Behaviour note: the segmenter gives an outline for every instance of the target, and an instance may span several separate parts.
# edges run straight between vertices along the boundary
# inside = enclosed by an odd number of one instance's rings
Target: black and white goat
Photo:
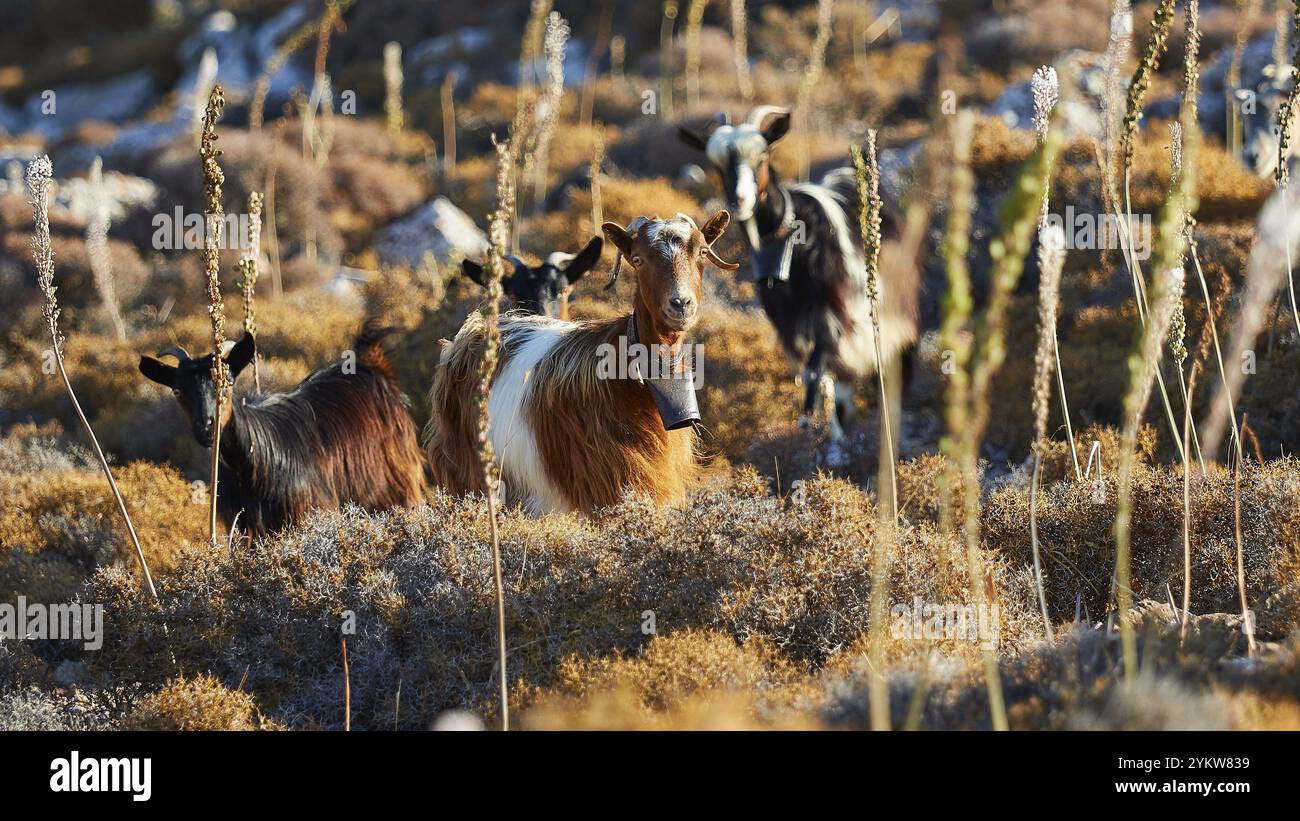
[[[335,509],[348,502],[373,510],[421,504],[427,491],[422,453],[407,402],[397,386],[381,346],[383,332],[368,326],[355,340],[355,362],[337,363],[313,372],[291,392],[243,397],[224,403],[218,481],[218,512],[228,527],[235,521],[259,537],[298,521],[312,508]],[[216,398],[212,374],[213,354],[192,359],[182,347],[170,347],[157,355],[177,358],[175,367],[151,357],[141,357],[139,369],[147,378],[171,389],[200,446],[212,447]],[[256,350],[253,336],[246,334],[225,356],[233,380],[251,362]]]
[[[833,379],[836,411],[829,421],[831,438],[838,439],[851,412],[853,384],[876,371],[876,357],[861,238],[858,229],[858,204],[853,169],[844,167],[828,173],[819,184],[782,183],[770,161],[770,148],[790,130],[790,111],[770,106],[755,107],[743,124],[732,125],[725,114],[719,114],[701,134],[683,127],[679,131],[682,141],[705,152],[721,181],[727,202],[750,242],[760,301],[788,353],[803,363],[806,394],[801,425],[814,411],[824,378]],[[881,350],[885,363],[904,354],[918,339],[919,267],[900,250],[901,219],[892,208],[883,211],[879,286],[880,300]]]
[[[569,298],[573,285],[600,260],[603,244],[601,237],[594,237],[579,253],[573,254],[558,251],[551,253],[540,265],[530,266],[514,255],[505,257],[514,270],[502,279],[501,285],[514,310],[565,320],[569,319]],[[467,277],[482,287],[486,287],[486,272],[481,264],[464,259],[461,270]]]

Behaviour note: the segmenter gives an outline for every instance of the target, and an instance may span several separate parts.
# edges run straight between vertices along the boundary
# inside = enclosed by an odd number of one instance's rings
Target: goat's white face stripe
[[[657,249],[667,261],[672,261],[677,252],[688,245],[695,229],[693,222],[679,218],[648,223],[645,227],[646,235],[651,247]]]
[[[738,166],[735,190],[735,196],[738,213],[737,219],[748,219],[752,214],[756,203],[757,193],[757,184],[754,170],[748,165],[742,164]]]

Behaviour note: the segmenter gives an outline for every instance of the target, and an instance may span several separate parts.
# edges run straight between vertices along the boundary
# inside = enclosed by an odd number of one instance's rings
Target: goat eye
[[[179,399],[181,397],[181,393],[179,389],[172,388],[172,392],[175,397]]]
[[[642,263],[642,259],[639,255],[634,255],[631,259],[633,266],[639,267]]]

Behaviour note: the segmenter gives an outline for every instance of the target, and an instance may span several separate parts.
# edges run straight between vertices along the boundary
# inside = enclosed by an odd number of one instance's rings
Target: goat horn
[[[179,346],[169,346],[159,351],[155,357],[174,356],[180,362],[188,361],[191,358],[185,349]]]

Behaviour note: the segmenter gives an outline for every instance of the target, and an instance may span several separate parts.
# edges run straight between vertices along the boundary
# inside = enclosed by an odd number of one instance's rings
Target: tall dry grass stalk
[[[1180,646],[1185,642],[1190,621],[1192,579],[1191,528],[1191,516],[1190,465],[1184,459],[1183,468],[1183,538],[1184,560],[1184,580],[1180,626]],[[1184,436],[1186,440],[1192,428],[1191,398],[1194,394],[1196,384],[1198,363],[1194,363],[1188,383],[1189,402],[1184,409]]]
[[[605,149],[605,129],[603,124],[597,124],[594,149],[589,171],[592,206],[592,218],[593,232],[598,231],[604,221],[603,214],[603,204],[601,192],[601,180]]]
[[[195,85],[192,92],[192,133],[196,147],[201,139],[202,126],[206,103],[217,80],[219,64],[215,49],[207,48],[201,57],[197,71]]]
[[[1046,139],[1052,116],[1060,99],[1060,86],[1056,70],[1049,66],[1041,66],[1030,79],[1034,108],[1033,122],[1039,143]],[[1071,458],[1077,481],[1082,480],[1070,415],[1063,374],[1060,362],[1059,342],[1055,330],[1056,325],[1055,314],[1059,291],[1060,271],[1056,275],[1056,283],[1052,289],[1051,308],[1052,313],[1050,340],[1056,375],[1061,407]],[[1043,191],[1039,218],[1040,246],[1042,241],[1042,231],[1046,225],[1050,202],[1050,183]],[[1042,412],[1046,414],[1047,395],[1042,393]],[[1045,367],[1049,373],[1053,370],[1052,363],[1047,363]],[[1040,280],[1040,311],[1043,304]],[[1040,391],[1035,390],[1035,400],[1039,401]],[[1037,488],[1035,484],[1031,496],[1031,502]],[[1036,529],[1036,523],[1031,522],[1031,529]],[[1043,340],[1040,335],[1040,349]],[[1036,462],[1035,473],[1039,470]],[[1063,252],[1060,260],[1063,265]]]
[[[43,318],[52,343],[52,356],[66,392],[104,473],[123,520],[142,573],[143,586],[156,602],[157,593],[137,535],[124,500],[101,448],[76,396],[67,373],[63,356],[64,338],[57,327],[60,310],[56,296],[57,287],[54,283],[54,256],[50,235],[49,212],[49,193],[53,180],[53,167],[48,155],[33,158],[27,169],[27,182],[34,219],[32,251],[37,274],[37,283],[44,297]]]
[[[1035,355],[1035,372],[1032,404],[1035,418],[1034,462],[1030,490],[1030,518],[1031,542],[1039,600],[1044,622],[1046,640],[1050,643],[1054,640],[1046,601],[1037,524],[1037,510],[1042,452],[1046,439],[1051,390],[1052,371],[1055,361],[1057,315],[1059,302],[1059,291],[1065,256],[1065,239],[1063,227],[1056,225],[1040,227],[1038,252],[1040,276],[1039,297],[1039,328],[1038,343]],[[1063,406],[1063,411],[1068,417],[1068,411]]]
[[[1113,0],[1110,22],[1110,32],[1103,62],[1103,101],[1102,132],[1103,147],[1098,153],[1103,179],[1103,199],[1109,211],[1118,217],[1122,212],[1117,175],[1120,162],[1120,134],[1123,130],[1124,100],[1123,70],[1132,50],[1132,13],[1129,0]]]
[[[1226,145],[1229,152],[1234,158],[1240,159],[1242,151],[1242,124],[1235,93],[1240,86],[1241,65],[1246,44],[1250,35],[1252,21],[1257,17],[1263,0],[1237,0],[1235,10],[1238,14],[1233,44],[1224,80],[1223,91],[1225,98],[1226,130]]]
[[[865,154],[855,145],[851,147],[859,206],[858,211],[859,228],[863,241],[867,296],[869,301],[880,402],[881,429],[885,446],[879,456],[878,489],[878,526],[873,536],[872,584],[870,607],[870,715],[872,730],[888,730],[890,725],[888,684],[885,674],[884,652],[888,595],[888,551],[898,526],[896,452],[890,415],[891,397],[886,388],[885,365],[880,342],[881,326],[880,320],[879,257],[882,243],[881,230],[882,201],[879,192],[880,175],[876,146],[876,130],[868,129]]]
[[[393,41],[386,44],[383,51],[383,70],[385,82],[385,112],[389,137],[397,137],[404,129],[404,115],[402,103],[403,74],[402,59],[402,49],[400,43]]]
[[[673,99],[674,78],[673,73],[672,44],[674,26],[678,13],[678,0],[664,0],[660,31],[659,78],[659,104],[661,112],[666,119],[671,120],[675,118]]]
[[[954,530],[952,491],[961,485],[954,473],[959,457],[957,433],[966,427],[969,404],[969,371],[973,339],[970,326],[973,302],[968,262],[972,216],[975,205],[975,179],[971,167],[974,115],[968,108],[957,113],[952,129],[952,164],[947,221],[941,252],[947,277],[947,287],[942,302],[942,322],[940,330],[940,345],[944,362],[941,370],[948,378],[944,408],[946,431],[940,443],[945,460],[940,497],[940,530],[946,534]]]
[[[86,249],[95,285],[100,297],[106,315],[119,341],[126,341],[126,328],[117,301],[108,236],[110,225],[109,206],[104,188],[101,157],[96,156],[91,166],[89,177],[91,196],[91,206],[86,235]]]
[[[480,364],[478,389],[475,400],[478,423],[478,448],[488,506],[497,613],[497,629],[500,705],[503,731],[509,729],[508,682],[505,623],[504,592],[497,515],[497,473],[490,435],[489,399],[493,375],[496,371],[500,341],[499,320],[499,304],[503,293],[501,283],[504,272],[504,260],[511,231],[508,223],[514,211],[515,190],[514,185],[515,159],[509,144],[513,139],[504,143],[494,142],[497,154],[496,209],[489,217],[489,243],[485,264],[487,271],[487,298],[481,309],[484,319],[486,334],[484,353]]]
[[[1120,134],[1123,175],[1123,214],[1119,221],[1121,244],[1133,284],[1138,315],[1143,327],[1147,323],[1149,308],[1145,278],[1137,257],[1132,234],[1131,175],[1137,132],[1147,94],[1153,77],[1167,48],[1168,37],[1175,13],[1175,0],[1159,0],[1155,8],[1148,38],[1144,45],[1138,66],[1128,86],[1123,126]],[[1157,368],[1155,375],[1171,438],[1180,458],[1186,458],[1185,447],[1161,371]]]
[[[959,433],[959,463],[962,475],[964,527],[973,598],[979,612],[988,607],[980,545],[980,490],[978,464],[980,445],[991,416],[989,394],[993,380],[1006,358],[1007,310],[1032,244],[1043,191],[1051,182],[1065,140],[1060,125],[1053,122],[1044,138],[1022,168],[1001,207],[999,235],[989,245],[993,264],[989,296],[982,323],[982,331],[972,358],[968,408],[966,423]],[[995,654],[986,639],[981,646],[994,729],[1007,729],[1007,720]]]
[[[1131,559],[1132,476],[1136,458],[1137,436],[1176,310],[1181,303],[1185,273],[1182,266],[1186,251],[1186,222],[1188,213],[1194,213],[1196,207],[1194,122],[1188,122],[1189,111],[1185,106],[1182,111],[1184,136],[1181,166],[1160,212],[1152,264],[1154,293],[1147,322],[1141,326],[1129,361],[1129,383],[1124,402],[1124,421],[1118,475],[1118,491],[1115,522],[1116,560],[1115,580],[1125,677],[1131,681],[1138,673],[1135,634],[1128,614],[1132,607]]]
[[[584,65],[584,69],[579,111],[579,123],[584,128],[589,127],[593,121],[595,98],[595,81],[598,71],[599,63],[605,52],[610,46],[614,8],[614,0],[603,0],[595,38]]]
[[[206,107],[200,147],[200,155],[206,197],[204,243],[202,256],[206,279],[206,295],[212,333],[213,362],[212,377],[216,395],[210,465],[209,540],[212,547],[218,547],[217,501],[218,497],[218,473],[222,423],[225,405],[230,400],[231,382],[226,361],[223,357],[225,313],[220,291],[219,272],[219,242],[224,210],[222,199],[223,172],[217,161],[221,153],[216,147],[217,136],[215,126],[221,115],[225,101],[222,87],[218,85],[213,88]]]
[[[748,30],[746,5],[745,0],[730,0],[731,28],[734,60],[736,69],[738,90],[746,105],[751,105],[754,97],[754,91],[750,69],[748,53]]]
[[[445,76],[442,84],[440,97],[444,140],[442,169],[444,174],[454,170],[457,159],[457,133],[454,94],[457,77],[455,70],[451,70]]]
[[[519,86],[521,95],[526,94],[537,79],[536,63],[542,51],[547,19],[553,7],[553,0],[531,0],[530,13],[521,41]]]
[[[1278,121],[1276,127],[1279,138],[1279,152],[1275,174],[1275,179],[1280,187],[1285,188],[1289,182],[1289,147],[1294,125],[1297,98],[1300,94],[1300,83],[1293,78],[1300,77],[1300,48],[1297,48],[1291,59],[1292,81],[1287,94],[1278,110]],[[1287,287],[1294,323],[1300,335],[1300,312],[1297,308],[1297,303],[1291,254],[1288,247],[1286,256],[1287,266]],[[1295,32],[1295,41],[1300,45],[1300,0],[1296,0],[1292,21]]]
[[[320,24],[320,19],[313,19],[303,24],[285,40],[265,62],[256,81],[249,107],[249,124],[250,130],[260,131],[263,125],[265,103],[269,92],[272,78],[281,71],[292,55],[300,49],[316,35]]]
[[[261,249],[262,215],[263,199],[261,193],[251,192],[248,199],[248,206],[250,221],[250,248],[248,253],[240,258],[237,264],[237,269],[241,275],[237,286],[241,292],[243,304],[243,329],[245,334],[255,337],[257,332],[255,314],[255,293]],[[255,390],[261,392],[259,355],[255,350],[252,362]]]
[[[560,118],[564,87],[564,61],[570,29],[568,24],[558,12],[552,12],[547,19],[544,42],[546,77],[543,93],[537,103],[535,129],[531,147],[526,159],[532,168],[534,205],[540,205],[546,196],[549,165],[549,149],[555,130]]]
[[[689,0],[687,11],[685,53],[685,72],[688,109],[693,109],[700,103],[700,65],[701,61],[700,34],[705,8],[710,0]]]
[[[809,126],[813,121],[809,108],[811,96],[819,81],[824,70],[827,50],[833,30],[834,14],[834,0],[818,0],[818,14],[816,31],[808,62],[806,66],[797,91],[794,111],[799,123],[800,132],[811,137]],[[803,143],[799,153],[799,175],[801,180],[807,181],[810,167],[810,157],[807,143]]]

